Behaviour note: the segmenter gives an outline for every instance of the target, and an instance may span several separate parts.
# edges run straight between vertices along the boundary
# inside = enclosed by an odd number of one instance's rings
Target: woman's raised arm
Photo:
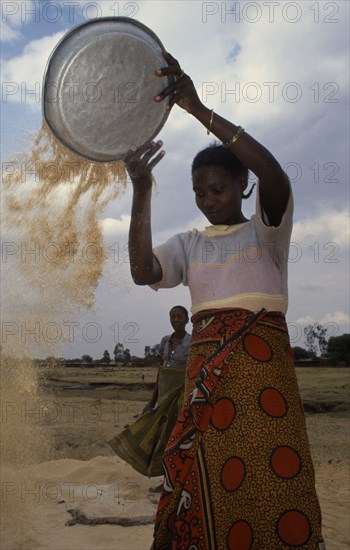
[[[183,72],[178,61],[165,51],[164,56],[169,65],[156,71],[155,75],[159,77],[171,75],[178,79],[166,87],[154,100],[159,101],[169,97],[169,106],[176,104],[193,116],[200,122],[226,146],[230,149],[239,160],[258,177],[259,183],[261,204],[268,218],[271,225],[279,225],[287,204],[289,193],[289,180],[279,163],[269,151],[241,128],[223,118],[206,107],[200,100],[190,77]]]
[[[161,267],[152,250],[151,219],[152,172],[153,167],[159,162],[164,155],[164,151],[160,152],[154,157],[163,144],[161,141],[156,142],[149,142],[138,148],[133,144],[124,159],[125,165],[133,185],[133,197],[129,235],[129,253],[131,272],[132,277],[135,283],[139,285],[153,284],[161,280],[162,276],[162,272]]]

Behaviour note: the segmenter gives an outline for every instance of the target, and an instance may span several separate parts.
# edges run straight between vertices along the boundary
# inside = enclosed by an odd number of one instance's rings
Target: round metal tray
[[[169,113],[166,108],[167,102],[156,103],[153,98],[171,82],[171,78],[156,78],[153,71],[167,64],[162,54],[164,47],[156,35],[147,27],[135,20],[124,17],[107,17],[86,22],[69,31],[60,41],[50,56],[44,76],[43,97],[43,110],[44,118],[54,134],[64,145],[79,155],[95,161],[112,162],[122,159],[132,144],[139,146],[157,135],[165,123]]]

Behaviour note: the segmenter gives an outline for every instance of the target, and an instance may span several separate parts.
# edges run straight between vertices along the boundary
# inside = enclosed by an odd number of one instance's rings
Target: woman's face
[[[184,330],[187,323],[187,317],[183,309],[176,307],[175,307],[170,310],[169,317],[170,315],[170,321],[172,326],[175,331],[180,331]]]
[[[195,198],[197,206],[207,218],[212,225],[233,225],[246,221],[241,211],[242,195],[242,191],[244,179],[240,177],[234,177],[225,167],[218,165],[208,165],[195,169],[192,175],[193,189],[195,193]]]

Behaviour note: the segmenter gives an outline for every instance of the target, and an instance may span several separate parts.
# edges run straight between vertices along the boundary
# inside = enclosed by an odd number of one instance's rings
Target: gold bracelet
[[[234,134],[232,138],[225,143],[224,144],[225,147],[229,147],[230,146],[238,140],[244,132],[246,130],[240,126],[239,125],[235,134]]]
[[[212,124],[213,122],[214,111],[212,108],[211,112],[211,116],[210,119],[209,128],[207,130],[207,135],[209,135],[211,131]]]

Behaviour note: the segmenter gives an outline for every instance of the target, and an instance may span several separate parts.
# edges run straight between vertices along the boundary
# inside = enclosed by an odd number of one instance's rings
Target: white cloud
[[[121,236],[125,236],[128,232],[129,227],[131,218],[130,215],[122,215],[120,219],[110,218],[106,218],[101,221],[102,226],[104,235],[107,239],[120,237]]]
[[[2,78],[2,82],[4,102],[11,101],[23,103],[39,110],[41,109],[41,102],[42,84],[46,65],[51,52],[64,34],[64,32],[58,32],[50,36],[46,36],[40,39],[29,42],[25,47],[21,54],[8,60],[3,62]]]
[[[326,238],[328,242],[332,241],[341,246],[348,246],[350,233],[349,214],[347,210],[337,211],[331,209],[321,213],[316,217],[297,221],[293,226],[292,241],[299,243],[307,239],[317,239],[321,237]]]
[[[312,324],[317,321],[310,315],[306,315],[306,316],[301,317],[297,319],[296,319],[295,323],[302,325],[305,325]]]
[[[348,314],[341,311],[337,311],[333,313],[328,313],[322,318],[320,322],[323,324],[329,323],[344,324],[348,325],[349,327],[350,322],[350,318]]]
[[[307,315],[296,319],[295,323],[297,323],[304,326],[318,322],[318,323],[322,324],[326,324],[330,323],[340,325],[349,325],[350,321],[350,316],[342,311],[336,311],[332,313],[328,312],[320,319],[315,319],[312,315]]]
[[[1,41],[4,42],[12,42],[18,39],[20,35],[20,32],[14,28],[7,24],[1,20],[0,25],[0,31]]]
[[[35,0],[16,0],[9,2],[3,2],[1,10],[0,32],[1,42],[13,42],[22,36],[21,29],[22,26],[30,22],[33,18],[33,10],[35,10]]]

